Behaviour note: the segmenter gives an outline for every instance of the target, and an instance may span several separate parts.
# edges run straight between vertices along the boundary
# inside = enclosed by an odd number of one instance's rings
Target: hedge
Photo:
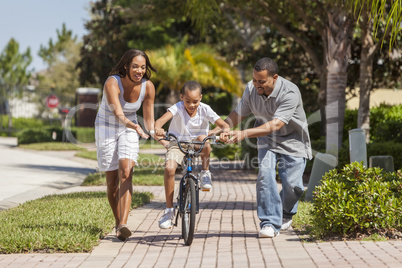
[[[42,128],[27,128],[18,132],[17,135],[18,140],[18,144],[24,144],[44,142],[53,142],[51,141],[59,142],[63,141],[63,128],[59,127],[46,127]],[[95,141],[95,129],[93,128],[75,127],[71,127],[71,132],[73,136],[78,142],[85,143],[90,143]],[[55,133],[55,140],[53,138]]]
[[[399,216],[402,215],[402,172],[384,173],[378,168],[365,168],[359,163],[353,163],[345,166],[340,170],[334,169],[324,175],[320,185],[315,188],[312,216],[313,232],[319,237],[323,237],[329,235],[341,235],[347,237],[363,234],[381,233],[386,235],[392,237],[395,230],[402,231],[402,218]]]

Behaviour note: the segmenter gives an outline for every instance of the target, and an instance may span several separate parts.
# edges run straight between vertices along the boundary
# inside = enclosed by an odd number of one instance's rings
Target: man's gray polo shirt
[[[252,113],[256,116],[255,128],[274,119],[278,119],[286,123],[281,129],[271,134],[262,137],[258,137],[258,148],[266,148],[274,152],[299,157],[312,158],[311,145],[308,131],[308,127],[305,113],[303,107],[301,95],[297,86],[291,82],[279,76],[277,80],[273,91],[268,97],[258,95],[252,81],[247,84],[241,100],[235,111],[242,116],[247,116]]]

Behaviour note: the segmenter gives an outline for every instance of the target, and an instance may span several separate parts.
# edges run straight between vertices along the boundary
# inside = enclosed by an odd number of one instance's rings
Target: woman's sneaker
[[[212,187],[211,175],[212,175],[210,171],[208,170],[202,170],[200,174],[200,178],[201,186],[202,191],[210,191]]]
[[[159,228],[164,229],[168,229],[172,227],[173,225],[173,221],[175,216],[174,213],[174,209],[172,208],[166,208],[164,211],[164,213],[159,220]]]

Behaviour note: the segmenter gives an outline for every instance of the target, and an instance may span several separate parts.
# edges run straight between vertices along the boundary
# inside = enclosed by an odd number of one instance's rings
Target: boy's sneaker
[[[259,232],[259,238],[273,238],[279,235],[279,232],[275,232],[275,231],[272,226],[264,226]]]
[[[202,191],[210,191],[210,190],[212,187],[211,176],[211,172],[208,170],[202,170],[200,174],[200,178],[201,186]]]
[[[159,220],[159,228],[164,229],[168,229],[172,227],[173,225],[173,221],[175,216],[174,213],[174,209],[172,208],[166,208],[164,211],[164,213]]]
[[[291,226],[292,222],[292,218],[283,218],[282,223],[281,230],[288,230]]]

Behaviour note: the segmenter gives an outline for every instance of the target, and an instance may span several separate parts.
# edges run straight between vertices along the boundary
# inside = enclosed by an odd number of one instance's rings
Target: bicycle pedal
[[[211,190],[209,189],[202,189],[203,192],[209,192]]]

